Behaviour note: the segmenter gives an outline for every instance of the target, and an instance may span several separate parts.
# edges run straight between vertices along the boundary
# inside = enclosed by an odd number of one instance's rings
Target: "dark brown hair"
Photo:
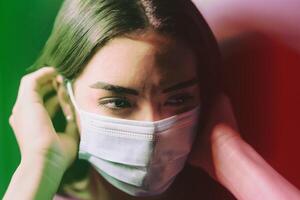
[[[57,16],[52,32],[39,57],[29,69],[34,70],[44,66],[54,66],[65,77],[69,79],[74,79],[79,74],[96,51],[101,49],[109,40],[115,37],[127,35],[131,33],[139,33],[147,31],[150,29],[161,34],[167,35],[176,39],[185,41],[189,47],[193,49],[196,54],[199,61],[198,73],[201,83],[203,94],[213,93],[217,89],[218,75],[218,69],[220,61],[220,57],[218,47],[214,37],[208,25],[194,4],[189,0],[65,0]]]

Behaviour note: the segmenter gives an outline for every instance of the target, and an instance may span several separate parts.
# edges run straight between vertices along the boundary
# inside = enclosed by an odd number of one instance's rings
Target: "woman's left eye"
[[[194,96],[187,94],[182,94],[184,95],[180,94],[182,95],[177,95],[173,96],[166,101],[165,105],[174,106],[180,106],[185,104],[194,98],[192,97]]]
[[[108,98],[101,100],[98,101],[98,105],[103,106],[110,109],[117,110],[128,108],[133,106],[131,104],[126,98],[119,98],[115,97],[113,98]]]

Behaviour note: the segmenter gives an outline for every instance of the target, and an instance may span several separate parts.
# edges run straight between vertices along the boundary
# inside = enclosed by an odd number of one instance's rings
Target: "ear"
[[[54,86],[57,90],[57,93],[58,101],[66,118],[67,121],[71,121],[75,119],[75,111],[74,111],[72,103],[68,94],[63,79],[61,75],[59,75],[55,80]]]

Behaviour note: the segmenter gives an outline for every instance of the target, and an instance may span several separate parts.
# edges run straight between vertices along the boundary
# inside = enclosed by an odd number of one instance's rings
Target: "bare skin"
[[[84,70],[74,82],[74,89],[75,99],[82,109],[99,114],[121,118],[152,121],[162,119],[190,109],[201,103],[200,85],[194,84],[169,92],[163,92],[169,87],[188,80],[194,79],[197,62],[192,52],[184,45],[169,39],[153,33],[149,33],[138,39],[128,38],[116,38],[95,54]],[[22,155],[22,160],[12,179],[4,199],[52,199],[58,187],[64,172],[74,160],[77,154],[80,135],[80,120],[69,100],[62,82],[62,77],[58,75],[52,67],[46,67],[24,77],[21,83],[17,100],[10,121],[20,147]],[[249,145],[244,142],[237,131],[234,118],[229,100],[221,95],[215,101],[215,105],[209,117],[210,122],[206,127],[203,137],[199,137],[190,156],[189,162],[195,166],[203,169],[240,199],[296,199],[299,195],[299,191],[272,169]],[[58,100],[68,121],[68,125],[64,134],[56,134],[49,114],[41,99],[46,92],[56,88]],[[129,196],[104,183],[99,175],[97,179],[97,191],[89,195],[91,199],[142,199]],[[103,82],[132,89],[138,92],[118,93],[102,88]],[[258,182],[265,186],[265,190],[260,192],[260,198],[253,197],[253,192],[260,188],[252,186]],[[152,199],[168,199],[164,195]],[[28,119],[33,122],[35,126],[28,126]]]

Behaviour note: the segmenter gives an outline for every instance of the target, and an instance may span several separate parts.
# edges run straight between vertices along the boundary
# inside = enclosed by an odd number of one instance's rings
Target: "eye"
[[[124,97],[112,97],[108,98],[102,98],[98,100],[98,105],[110,109],[115,110],[119,110],[132,107],[131,103]]]
[[[169,98],[165,103],[166,106],[181,106],[186,104],[195,97],[191,96],[193,95],[187,94],[178,94],[180,95],[175,95]]]

